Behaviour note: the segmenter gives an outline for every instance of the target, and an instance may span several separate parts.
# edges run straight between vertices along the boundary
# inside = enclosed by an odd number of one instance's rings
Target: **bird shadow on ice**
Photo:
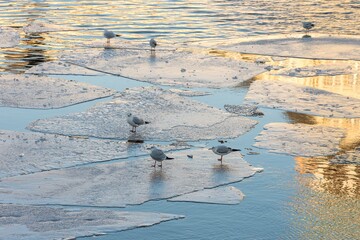
[[[154,168],[150,175],[149,188],[149,195],[153,198],[158,199],[156,198],[161,198],[161,196],[164,190],[165,186],[165,181],[167,177],[165,173],[162,169],[163,168],[157,169],[159,168]]]
[[[212,170],[212,174],[213,172],[212,178],[214,182],[227,182],[229,175],[228,173],[231,171],[231,167],[225,163],[221,164],[220,165],[220,161],[219,164],[214,164]]]

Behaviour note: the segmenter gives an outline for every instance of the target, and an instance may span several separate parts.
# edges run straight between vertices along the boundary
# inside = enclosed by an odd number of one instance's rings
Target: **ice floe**
[[[36,65],[25,71],[26,74],[43,74],[62,75],[86,75],[91,76],[100,75],[101,73],[71,64],[60,61],[51,61],[47,62],[44,62],[40,64]]]
[[[294,77],[309,77],[322,76],[326,76],[345,75],[354,74],[358,71],[355,69],[353,69],[351,65],[337,64],[338,65],[331,64],[333,65],[323,65],[313,66],[301,67],[292,69],[288,69],[276,72],[275,75],[284,75]]]
[[[263,170],[252,166],[241,158],[241,154],[230,154],[224,159],[222,164],[217,160],[217,156],[207,149],[194,149],[190,150],[169,152],[168,156],[175,159],[163,162],[163,167],[152,167],[153,161],[150,156],[142,157],[129,161],[103,163],[43,172],[27,175],[11,177],[2,179],[0,183],[0,201],[4,203],[39,204],[55,204],[123,207],[129,204],[141,204],[150,200],[165,199],[196,191],[240,181],[253,175]],[[192,155],[193,159],[186,156]]]
[[[149,227],[156,224],[167,221],[180,219],[184,216],[171,214],[144,212],[134,212],[116,211],[92,209],[74,210],[68,210],[60,208],[6,204],[0,204],[0,231],[1,239],[14,240],[22,239],[27,240],[69,239],[74,239],[78,237],[101,235],[113,232],[129,230],[140,227]]]
[[[0,48],[8,48],[13,47],[19,44],[20,36],[18,32],[14,29],[13,28],[0,26]]]
[[[195,91],[184,89],[178,89],[172,88],[168,90],[171,91],[169,92],[175,93],[181,96],[193,97],[200,96],[204,96],[212,94],[209,92],[199,91]]]
[[[335,37],[335,36],[328,37],[324,36],[316,36],[309,38],[303,38],[299,37],[287,38],[279,38],[259,40],[237,43],[233,43],[219,47],[219,48],[238,52],[285,57],[297,57],[317,59],[345,59],[360,60],[360,38],[344,36]]]
[[[280,81],[272,80],[260,80],[252,83],[245,98],[245,103],[255,103],[266,107],[282,109],[284,110],[321,116],[327,117],[350,118],[360,118],[360,100],[352,97],[346,97],[341,95],[318,89]]]
[[[55,133],[65,135],[78,135],[91,136],[103,138],[110,138],[123,139],[134,138],[145,140],[155,140],[170,141],[174,140],[191,141],[195,141],[207,139],[226,138],[233,138],[241,135],[250,130],[257,122],[237,115],[231,114],[219,109],[214,108],[202,103],[175,94],[157,87],[138,87],[140,88],[127,89],[111,101],[107,102],[99,103],[84,112],[74,113],[49,119],[41,119],[33,122],[27,127],[31,130],[49,133]],[[138,127],[136,134],[130,132],[131,128],[127,121],[127,113],[131,113],[151,123]]]
[[[121,141],[102,140],[90,139],[82,137],[72,136],[69,137],[58,135],[0,130],[0,178],[31,173],[48,170],[56,169],[78,165],[95,162],[99,162],[148,154],[150,145],[142,144],[133,144]],[[162,148],[165,151],[190,148],[189,146],[182,143],[175,143],[170,145],[163,145]]]
[[[167,200],[169,201],[180,202],[193,202],[200,203],[221,204],[230,205],[239,204],[243,199],[245,195],[238,189],[234,187],[230,186],[225,186],[227,187],[220,187],[212,189],[207,189],[186,194],[173,198]]]
[[[246,80],[250,79],[256,75],[266,71],[263,66],[250,62],[240,61],[222,57],[184,51],[157,51],[154,53],[142,50],[116,49],[92,49],[91,51],[87,50],[67,51],[60,56],[60,60],[69,63],[87,68],[91,70],[96,70],[103,73],[118,75],[136,80],[171,86],[200,87],[220,88],[223,87],[233,87]],[[32,73],[49,74],[56,72],[60,72],[70,74],[69,69],[55,62],[52,64],[44,64],[28,71]]]
[[[40,21],[34,21],[30,23],[23,27],[23,31],[26,33],[30,34],[35,33],[53,32],[64,31],[70,31],[79,30],[75,28],[70,26],[57,25],[50,22]]]
[[[340,146],[339,148],[340,141],[344,136],[344,130],[340,128],[328,127],[314,125],[300,124],[276,123],[271,123],[264,126],[264,130],[255,138],[256,141],[254,146],[261,148],[269,149],[270,152],[281,153],[297,156],[325,156],[332,155],[340,151]]]
[[[257,106],[253,105],[246,104],[240,105],[232,105],[226,104],[225,106],[224,104],[224,109],[229,112],[232,113],[245,116],[260,116],[265,115],[260,111],[259,111]]]
[[[75,81],[49,77],[45,76],[12,74],[2,74],[0,77],[0,83],[1,87],[0,92],[0,106],[24,108],[35,108],[46,109],[59,108],[87,101],[110,96],[116,93],[116,91],[109,89]]]

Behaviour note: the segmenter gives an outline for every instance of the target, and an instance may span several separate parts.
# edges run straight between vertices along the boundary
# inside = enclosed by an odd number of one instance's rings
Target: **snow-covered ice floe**
[[[217,204],[232,205],[239,204],[243,199],[245,195],[238,189],[234,187],[230,186],[226,186],[224,187],[220,187],[212,189],[207,189],[186,194],[173,198],[167,200],[169,201],[178,202],[189,202],[202,203]]]
[[[264,130],[255,138],[256,141],[254,146],[261,148],[269,149],[270,152],[281,153],[297,156],[325,156],[332,155],[340,151],[340,141],[345,135],[344,130],[340,128],[313,125],[301,124],[275,123],[271,123],[264,126]]]
[[[90,139],[73,136],[70,137],[58,135],[0,130],[0,178],[31,173],[48,170],[56,169],[95,162],[99,162],[148,154],[150,145],[146,145],[133,144],[121,141],[102,140]],[[185,146],[179,146],[174,144],[167,146],[162,146],[164,151],[188,148]]]
[[[162,222],[181,219],[184,216],[171,214],[144,212],[129,212],[91,209],[75,210],[68,210],[61,208],[7,204],[0,204],[0,231],[1,239],[12,240],[37,240],[60,239],[74,239],[78,237],[101,235],[113,232],[123,231],[141,227],[148,227]]]
[[[0,48],[8,48],[13,47],[19,44],[20,36],[18,32],[14,29],[13,28],[0,26]]]
[[[345,118],[360,118],[360,99],[350,97],[346,97],[341,95],[318,89],[285,82],[284,81],[270,80],[260,80],[252,83],[245,98],[245,103],[255,103],[265,107],[276,108],[296,112],[309,114],[326,117]]]
[[[43,76],[31,75],[9,74],[2,74],[0,77],[0,83],[1,87],[0,92],[0,106],[23,108],[31,108],[48,109],[64,107],[87,101],[114,95],[117,91],[71,80],[67,80]]]
[[[232,113],[244,116],[260,116],[265,115],[260,111],[259,111],[257,106],[255,105],[244,104],[242,105],[232,105],[226,104],[225,106],[224,104],[224,109],[229,112]]]
[[[282,37],[271,39],[257,40],[244,42],[225,44],[218,48],[228,50],[239,52],[274,56],[291,57],[296,57],[316,59],[335,59],[356,60],[360,60],[360,37],[340,36],[316,36],[309,38],[301,38],[300,36],[291,38]]]
[[[242,135],[251,129],[258,122],[253,120],[226,112],[196,101],[175,94],[157,87],[140,87],[138,88],[128,89],[121,93],[109,102],[99,103],[84,112],[74,113],[54,118],[37,120],[31,123],[28,127],[30,130],[48,133],[55,133],[65,135],[78,135],[91,136],[103,138],[127,139],[135,135],[138,139],[147,140],[155,140],[170,141],[174,140],[189,141],[195,141],[207,139],[226,138],[233,138]],[[136,134],[130,132],[131,126],[126,122],[128,112],[151,123],[146,125],[138,126]]]
[[[40,21],[34,21],[30,23],[23,27],[23,31],[28,34],[41,33],[49,32],[68,31],[75,31],[79,29],[73,28],[75,27],[60,25],[54,24],[50,22]]]
[[[254,167],[245,161],[240,153],[233,153],[225,156],[222,164],[217,160],[218,156],[208,149],[193,149],[189,150],[168,152],[168,156],[175,159],[162,162],[162,168],[152,166],[154,162],[149,156],[136,158],[130,161],[114,162],[103,164],[96,164],[49,171],[20,176],[5,178],[0,181],[0,201],[4,203],[39,204],[54,204],[123,207],[130,204],[141,204],[147,201],[165,199],[196,191],[240,181],[262,171],[262,169]],[[188,158],[189,153],[194,158]]]
[[[117,75],[141,81],[164,85],[191,87],[207,87],[211,88],[232,87],[236,86],[240,83],[266,71],[264,67],[255,63],[236,60],[228,58],[184,51],[156,51],[152,53],[148,51],[140,50],[116,49],[86,49],[84,50],[76,50],[64,52],[60,58],[62,62],[70,63],[103,73]],[[41,64],[27,72],[42,74],[65,73],[70,74],[69,67],[65,67],[57,62],[53,62],[50,64]]]

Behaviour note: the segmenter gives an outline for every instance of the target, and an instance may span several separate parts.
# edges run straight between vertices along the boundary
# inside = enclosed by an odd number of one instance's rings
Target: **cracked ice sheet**
[[[79,75],[94,76],[103,74],[95,71],[94,71],[81,67],[71,64],[60,61],[50,61],[48,62],[44,62],[35,66],[34,66],[24,72],[27,74],[43,74],[62,75]]]
[[[123,231],[141,227],[148,227],[166,221],[181,219],[184,216],[171,214],[144,212],[135,212],[115,211],[90,209],[80,210],[68,210],[61,208],[57,208],[33,206],[16,205],[10,204],[0,204],[0,231],[1,239],[14,240],[20,239],[27,240],[69,239],[88,236],[101,235],[113,232]]]
[[[124,207],[130,204],[141,204],[147,201],[165,199],[200,190],[240,181],[253,175],[263,169],[253,167],[243,160],[241,154],[233,153],[224,157],[222,166],[218,160],[218,156],[208,149],[193,149],[167,153],[168,157],[172,157],[176,159],[163,162],[163,167],[152,167],[153,161],[149,156],[139,158],[135,160],[83,166],[39,173],[2,179],[0,183],[0,201],[6,203],[39,204],[53,204]],[[192,159],[187,158],[188,154],[194,155]]]
[[[323,156],[332,155],[340,151],[340,141],[345,135],[344,130],[339,128],[327,127],[314,125],[298,124],[276,123],[271,123],[264,126],[264,130],[255,138],[256,141],[254,146],[261,148],[269,149],[270,152],[281,153],[297,156],[305,156],[309,157],[314,156]]]
[[[238,189],[234,187],[230,186],[225,186],[227,187],[222,187],[211,189],[207,189],[195,192],[182,195],[174,198],[168,199],[168,201],[179,202],[185,202],[206,203],[217,204],[232,205],[239,204],[243,199],[245,195]]]
[[[138,88],[128,89],[117,96],[110,102],[99,103],[84,112],[74,113],[54,118],[36,120],[28,126],[29,130],[51,133],[55,133],[65,135],[76,135],[91,136],[103,138],[108,138],[127,139],[135,134],[129,131],[131,128],[126,119],[126,115],[130,112],[151,123],[137,128],[136,138],[144,140],[154,140],[169,141],[173,140],[188,141],[195,141],[207,139],[228,138],[232,138],[240,136],[250,130],[258,121],[249,119],[214,108],[207,105],[178,95],[156,87],[140,87]]]
[[[30,34],[35,33],[53,32],[64,31],[74,31],[79,30],[75,28],[70,26],[57,25],[49,22],[39,21],[34,21],[23,27],[23,31],[26,33]]]
[[[87,101],[114,95],[117,91],[71,80],[66,80],[44,76],[32,75],[8,74],[2,74],[0,77],[0,83],[1,87],[0,92],[0,106],[10,107],[25,108],[51,109],[64,107]]]
[[[319,116],[341,118],[360,118],[360,100],[355,98],[347,97],[337,94],[314,88],[306,87],[300,85],[288,83],[282,81],[272,80],[260,80],[252,83],[245,98],[245,103],[251,104],[252,102],[262,106],[296,112],[310,114]]]
[[[76,137],[70,137],[48,134],[15,132],[15,131],[0,130],[0,178],[18,175],[28,174],[41,171],[62,168],[94,162],[106,161],[108,160],[149,154],[148,145],[140,145],[117,141],[88,139]],[[183,149],[186,147],[173,145],[161,147],[165,150]]]
[[[157,51],[153,55],[149,51],[141,50],[115,49],[92,49],[91,51],[87,50],[68,51],[61,56],[59,60],[69,63],[69,62],[92,69],[137,80],[157,84],[174,86],[218,88],[225,87],[232,87],[236,86],[240,83],[266,71],[264,67],[254,63],[235,60],[228,58],[211,56],[198,53],[194,53],[182,51]],[[53,66],[47,65],[48,70],[44,64],[34,69],[30,69],[29,72],[36,73],[54,74],[52,72],[72,74],[67,69],[55,62]]]
[[[333,59],[356,60],[360,60],[360,38],[356,37],[341,36],[337,37],[331,37],[321,36],[309,38],[302,38],[301,36],[294,38],[285,38],[258,40],[245,42],[226,44],[217,48],[224,49],[244,53],[248,53],[266,55],[288,57],[296,57],[318,59]]]
[[[0,26],[0,48],[9,48],[18,45],[20,38],[20,37],[19,33],[15,30],[13,28]]]

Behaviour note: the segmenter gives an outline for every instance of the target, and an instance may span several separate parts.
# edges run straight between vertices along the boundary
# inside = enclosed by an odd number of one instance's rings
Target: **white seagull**
[[[136,132],[136,127],[140,126],[141,125],[148,124],[151,122],[145,121],[142,119],[133,115],[131,114],[133,113],[128,113],[127,115],[127,119],[128,125],[129,123],[132,127],[132,130],[129,131],[134,132]]]
[[[109,45],[110,43],[110,39],[113,38],[121,36],[120,34],[116,34],[113,32],[105,29],[103,35],[107,40],[107,44]]]
[[[311,22],[303,22],[302,25],[303,23],[303,28],[307,29],[306,30],[306,32],[307,32],[315,26],[315,24]]]
[[[162,167],[162,162],[165,160],[170,160],[175,158],[171,158],[167,156],[166,156],[162,150],[157,148],[154,146],[151,147],[151,151],[150,155],[153,160],[155,160],[154,166],[153,164],[152,167],[156,167],[156,161],[160,162],[161,164],[160,163],[159,167]]]
[[[208,149],[211,150],[216,154],[221,156],[221,158],[217,160],[220,161],[221,161],[221,165],[222,164],[222,160],[223,156],[235,151],[242,151],[239,149],[233,149],[229,147],[222,145],[218,145],[220,146],[216,146]]]
[[[151,51],[155,51],[156,46],[158,45],[155,39],[151,38],[149,42],[151,49]]]

